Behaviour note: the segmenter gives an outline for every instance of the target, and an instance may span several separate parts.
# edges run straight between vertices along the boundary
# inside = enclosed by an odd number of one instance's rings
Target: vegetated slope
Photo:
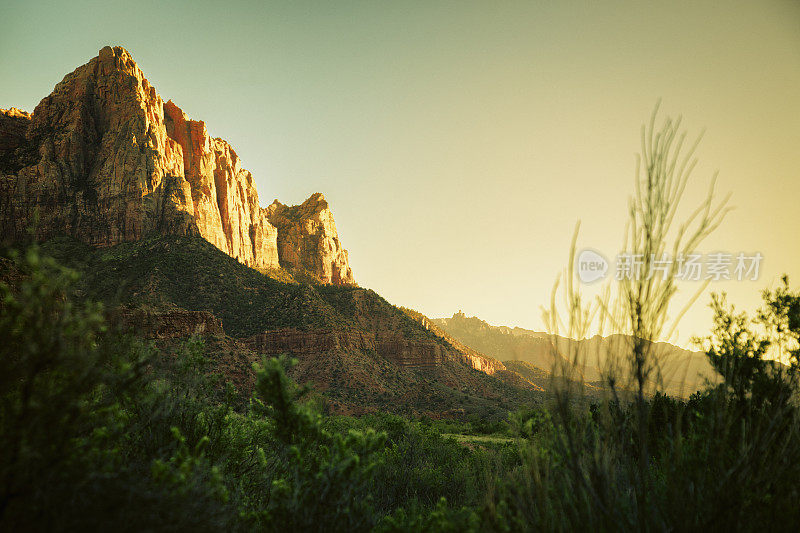
[[[519,405],[539,401],[534,387],[523,380],[513,382],[481,372],[466,364],[456,349],[371,290],[349,286],[315,285],[279,282],[227,256],[202,238],[166,235],[104,248],[93,248],[66,237],[44,243],[43,249],[62,263],[83,273],[78,285],[81,296],[97,300],[129,317],[128,323],[137,324],[136,313],[162,318],[177,310],[208,313],[219,319],[225,334],[207,335],[206,343],[216,363],[244,391],[253,386],[250,365],[264,354],[292,353],[299,361],[292,373],[300,382],[313,384],[335,412],[356,413],[384,410],[433,416],[471,414],[499,417]]]
[[[514,371],[523,376],[527,379],[543,388],[550,388],[552,380],[552,376],[551,372],[540,368],[528,362],[517,360],[515,361],[508,361],[504,362],[507,368]]]
[[[468,317],[459,312],[448,318],[432,319],[433,323],[459,341],[479,351],[502,361],[524,361],[542,370],[551,370],[579,357],[580,364],[576,371],[585,382],[597,385],[603,371],[610,364],[626,365],[626,354],[630,352],[630,338],[624,335],[598,336],[577,341],[517,327],[494,326],[476,317]],[[692,352],[664,342],[651,343],[650,353],[656,365],[651,379],[672,395],[686,396],[701,388],[707,379],[713,380],[717,378],[706,356],[701,352]]]
[[[43,248],[61,263],[83,273],[79,285],[84,296],[102,302],[111,308],[120,306],[147,307],[159,310],[177,307],[189,310],[209,311],[221,320],[226,333],[238,338],[269,329],[285,328],[344,327],[343,317],[335,312],[313,286],[278,282],[220,253],[204,239],[179,236],[161,236],[104,248],[94,248],[68,238],[50,241]]]

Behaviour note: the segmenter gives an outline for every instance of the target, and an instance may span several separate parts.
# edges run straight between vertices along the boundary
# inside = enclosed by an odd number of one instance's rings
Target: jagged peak
[[[180,116],[186,121],[190,121],[190,120],[186,113],[170,99],[163,103],[165,113],[165,117],[168,113],[172,117]]]
[[[322,193],[317,192],[313,194],[300,205],[298,206],[294,206],[298,211],[307,215],[312,213],[316,215],[324,211],[329,209],[329,204]]]
[[[313,210],[314,212],[318,213],[329,208],[329,205],[326,199],[322,193],[317,192],[311,195],[302,205],[302,207],[309,210]]]
[[[149,88],[149,83],[130,52],[121,46],[106,46],[100,50],[97,57],[90,61],[87,65],[91,65],[95,61],[99,67],[99,74],[107,75],[114,71],[118,71],[129,74],[133,74],[145,84]]]
[[[6,109],[0,108],[0,114],[10,117],[31,119],[33,114],[15,107],[10,107],[12,108]]]
[[[58,93],[68,87],[73,80],[89,77],[99,78],[115,75],[133,76],[142,87],[146,95],[153,99],[161,100],[154,88],[147,79],[130,52],[121,46],[106,46],[99,50],[98,55],[66,75],[55,87],[53,93]]]
[[[97,57],[101,61],[111,61],[117,59],[124,63],[129,63],[135,66],[136,64],[130,52],[121,46],[111,46],[107,45],[100,50]]]
[[[144,75],[130,53],[124,48],[120,46],[106,46],[98,51],[98,55],[94,57],[84,64],[64,76],[63,80],[56,86],[56,90],[62,85],[74,78],[80,73],[88,69],[94,70],[96,74],[107,75],[114,71],[122,71],[126,73],[137,74],[139,78],[144,79]]]
[[[277,198],[267,208],[271,215],[280,215],[289,216],[293,218],[300,217],[305,218],[316,215],[324,211],[329,209],[329,205],[325,197],[322,193],[316,192],[299,205],[288,205],[281,203]]]
[[[200,137],[208,137],[209,145],[209,149],[225,154],[230,160],[232,166],[239,168],[240,164],[240,159],[237,153],[231,144],[226,140],[220,137],[210,137],[206,123],[202,120],[193,120],[176,104],[170,99],[163,104],[163,112],[165,121],[168,125],[168,132],[175,126],[181,124],[185,124],[192,128],[196,128],[200,133]],[[170,132],[170,137],[175,132]]]
[[[191,119],[186,112],[173,101],[170,99],[163,103],[164,116],[173,120],[180,118],[183,121],[192,124],[196,124],[205,131],[207,131],[207,127],[205,121]],[[225,142],[224,139],[218,138],[211,138],[214,140]]]
[[[315,192],[303,203],[319,203],[323,202],[327,203],[327,202],[323,194],[319,192]]]

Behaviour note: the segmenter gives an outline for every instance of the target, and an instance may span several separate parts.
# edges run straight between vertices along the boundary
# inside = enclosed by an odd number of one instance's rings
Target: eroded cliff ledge
[[[280,267],[305,272],[323,283],[355,284],[345,251],[340,245],[332,215],[323,197],[317,193],[301,206],[261,207],[252,174],[242,167],[239,157],[226,141],[210,136],[204,122],[191,120],[171,100],[165,103],[124,48],[104,47],[96,58],[67,75],[30,115],[16,109],[0,110],[0,234],[5,241],[20,240],[34,225],[36,237],[42,240],[57,234],[67,234],[94,246],[106,246],[139,239],[153,233],[202,236],[221,250],[249,266],[264,270]]]
[[[300,206],[286,206],[275,200],[267,209],[269,221],[278,228],[278,252],[280,264],[288,269],[312,273],[324,283],[343,284],[352,283],[353,277],[349,264],[347,252],[340,243],[332,213],[326,200],[322,194],[316,192]]]

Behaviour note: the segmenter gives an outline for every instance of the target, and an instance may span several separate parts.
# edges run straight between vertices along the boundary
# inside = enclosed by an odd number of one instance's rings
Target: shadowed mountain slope
[[[234,260],[203,239],[195,237],[161,236],[99,249],[65,238],[48,241],[42,246],[48,254],[82,274],[78,287],[79,295],[103,302],[111,311],[111,315],[140,334],[160,342],[173,342],[197,333],[203,336],[217,366],[245,393],[254,385],[251,364],[264,355],[291,354],[299,360],[292,373],[300,382],[312,384],[335,412],[358,413],[380,410],[441,416],[477,415],[502,418],[509,409],[539,401],[539,388],[507,370],[494,376],[475,369],[469,358],[418,322],[370,290],[357,287],[282,283]]]

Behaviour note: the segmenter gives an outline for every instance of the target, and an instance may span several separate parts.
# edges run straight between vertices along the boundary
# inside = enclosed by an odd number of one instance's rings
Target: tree
[[[23,254],[12,253],[13,265],[8,265],[7,273],[17,272],[16,282],[0,282],[0,430],[0,523],[14,523],[22,518],[19,514],[52,505],[52,498],[65,483],[85,478],[87,462],[103,452],[100,443],[118,429],[119,400],[138,377],[146,359],[146,350],[116,339],[111,343],[106,336],[101,306],[92,303],[74,304],[69,291],[77,278],[76,272],[58,266],[52,259],[42,256],[37,245],[31,245]]]

